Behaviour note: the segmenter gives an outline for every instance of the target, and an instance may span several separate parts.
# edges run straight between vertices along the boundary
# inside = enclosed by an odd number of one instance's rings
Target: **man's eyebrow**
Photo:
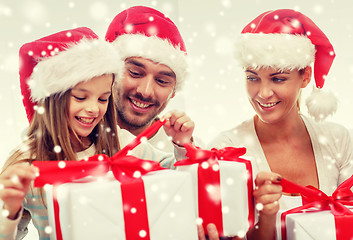
[[[139,67],[145,68],[145,65],[142,63],[133,59],[127,59],[126,62],[126,64],[132,64]],[[170,77],[176,78],[176,74],[172,71],[160,71],[159,74],[164,75]]]
[[[172,71],[160,71],[159,74],[174,78],[176,78],[176,76],[174,72]]]
[[[127,59],[126,62],[127,64],[131,64],[136,65],[136,66],[145,68],[145,65],[140,62],[133,59]]]

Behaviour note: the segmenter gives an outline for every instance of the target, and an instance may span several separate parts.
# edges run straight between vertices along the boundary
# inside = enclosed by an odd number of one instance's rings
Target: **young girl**
[[[0,239],[13,239],[16,235],[16,229],[19,222],[23,219],[19,227],[20,231],[27,226],[29,213],[39,233],[40,239],[49,239],[47,210],[44,204],[44,196],[42,190],[31,187],[31,180],[35,179],[36,169],[29,163],[33,161],[56,160],[76,160],[99,153],[112,155],[119,150],[114,106],[111,91],[114,80],[114,74],[118,74],[123,64],[114,49],[107,42],[98,39],[97,35],[88,28],[78,28],[73,30],[63,31],[23,45],[20,50],[20,76],[23,101],[30,124],[26,139],[15,151],[6,162],[0,177]]]
[[[352,175],[353,171],[352,158],[352,144],[348,131],[342,126],[332,123],[324,122],[318,123],[300,113],[299,98],[301,90],[307,86],[311,79],[312,69],[310,65],[314,62],[314,75],[316,86],[322,89],[325,78],[328,73],[335,55],[331,44],[325,35],[309,18],[297,11],[286,9],[264,12],[248,24],[242,31],[243,38],[239,41],[237,46],[238,52],[237,57],[245,71],[246,87],[249,101],[256,113],[255,117],[244,122],[236,127],[222,133],[211,143],[210,147],[221,148],[227,146],[245,146],[247,150],[247,155],[253,157],[253,170],[258,174],[255,181],[256,187],[254,193],[255,201],[262,206],[257,225],[247,233],[247,239],[275,239],[276,214],[280,208],[285,209],[291,208],[301,205],[300,196],[294,196],[282,195],[282,189],[279,183],[283,177],[303,186],[312,185],[330,196],[339,184]],[[209,227],[210,240],[219,239],[213,225]],[[316,115],[317,120],[323,116],[328,115],[331,111],[326,111]],[[331,104],[326,102],[324,108]],[[317,112],[309,108],[309,112]],[[315,104],[322,104],[319,100]]]

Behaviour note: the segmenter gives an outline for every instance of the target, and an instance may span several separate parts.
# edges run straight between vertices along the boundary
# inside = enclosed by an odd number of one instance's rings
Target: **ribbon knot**
[[[184,146],[187,151],[186,156],[188,159],[181,160],[175,163],[175,166],[187,165],[197,163],[201,163],[205,161],[214,160],[234,161],[238,160],[240,156],[244,155],[246,152],[246,148],[240,148],[228,147],[221,149],[212,148],[211,150],[202,149],[193,145],[189,143],[188,143],[184,145]]]
[[[300,193],[302,197],[303,206],[299,207],[300,210],[307,209],[312,207],[316,207],[320,210],[330,210],[335,215],[347,215],[345,214],[353,215],[353,212],[344,205],[353,205],[353,193],[350,189],[353,185],[353,176],[337,187],[337,188],[331,196],[326,195],[325,193],[318,189],[312,186],[308,186],[304,187],[289,181],[283,178],[281,182],[283,188],[283,192],[292,193]]]
[[[310,186],[304,187],[294,183],[282,178],[281,183],[284,192],[289,193],[300,193],[302,197],[303,205],[296,208],[291,209],[281,214],[281,225],[282,239],[286,239],[287,234],[286,231],[285,219],[288,214],[296,213],[300,213],[306,210],[313,211],[330,210],[332,214],[336,217],[348,215],[353,215],[353,212],[348,208],[345,205],[353,206],[353,192],[350,190],[353,185],[353,175],[337,187],[337,188],[331,196],[326,195],[325,193],[314,187]],[[313,210],[311,208],[317,208]]]
[[[40,175],[35,179],[34,184],[35,187],[42,187],[46,184],[58,185],[69,182],[89,176],[101,176],[105,174],[111,169],[114,175],[114,176],[118,181],[123,182],[130,181],[148,173],[148,172],[165,169],[156,162],[148,160],[144,160],[128,155],[128,152],[141,143],[142,139],[147,138],[154,134],[159,128],[165,124],[166,120],[156,122],[137,136],[134,140],[110,158],[106,155],[102,154],[98,154],[81,161],[34,161],[33,165],[37,166],[40,170]],[[60,163],[64,163],[62,167]],[[141,174],[135,174],[139,172]]]

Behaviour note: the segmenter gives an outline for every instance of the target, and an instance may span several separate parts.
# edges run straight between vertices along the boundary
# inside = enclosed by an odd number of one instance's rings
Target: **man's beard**
[[[118,115],[120,120],[125,124],[130,126],[130,127],[135,129],[143,127],[149,124],[157,115],[157,114],[155,115],[153,114],[146,119],[147,120],[141,121],[134,121],[134,119],[129,119],[124,113],[124,111],[117,110]]]
[[[119,119],[126,125],[130,125],[128,126],[135,129],[139,128],[144,127],[147,125],[156,118],[159,113],[165,108],[165,106],[161,108],[157,112],[153,112],[149,115],[147,117],[143,114],[135,113],[136,114],[135,118],[134,115],[130,120],[128,115],[124,113],[127,111],[123,108],[125,107],[116,107]],[[145,102],[152,103],[154,108],[157,109],[161,106],[160,102],[154,100],[150,98],[145,98],[140,94],[136,94],[132,97],[143,102]],[[142,121],[139,121],[139,115],[143,116],[146,119]],[[130,99],[129,96],[125,96],[125,98]],[[118,104],[119,100],[117,100]]]

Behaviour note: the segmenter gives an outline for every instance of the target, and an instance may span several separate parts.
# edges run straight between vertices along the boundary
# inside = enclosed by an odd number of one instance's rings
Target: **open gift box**
[[[234,148],[230,147],[218,150],[216,149],[206,150],[195,147],[190,144],[186,144],[185,147],[187,151],[187,159],[175,162],[176,170],[191,173],[193,182],[193,189],[197,215],[202,222],[204,228],[210,223],[214,223],[218,230],[220,236],[244,236],[249,228],[253,226],[254,220],[253,183],[251,161],[239,157],[245,154],[246,148]]]

